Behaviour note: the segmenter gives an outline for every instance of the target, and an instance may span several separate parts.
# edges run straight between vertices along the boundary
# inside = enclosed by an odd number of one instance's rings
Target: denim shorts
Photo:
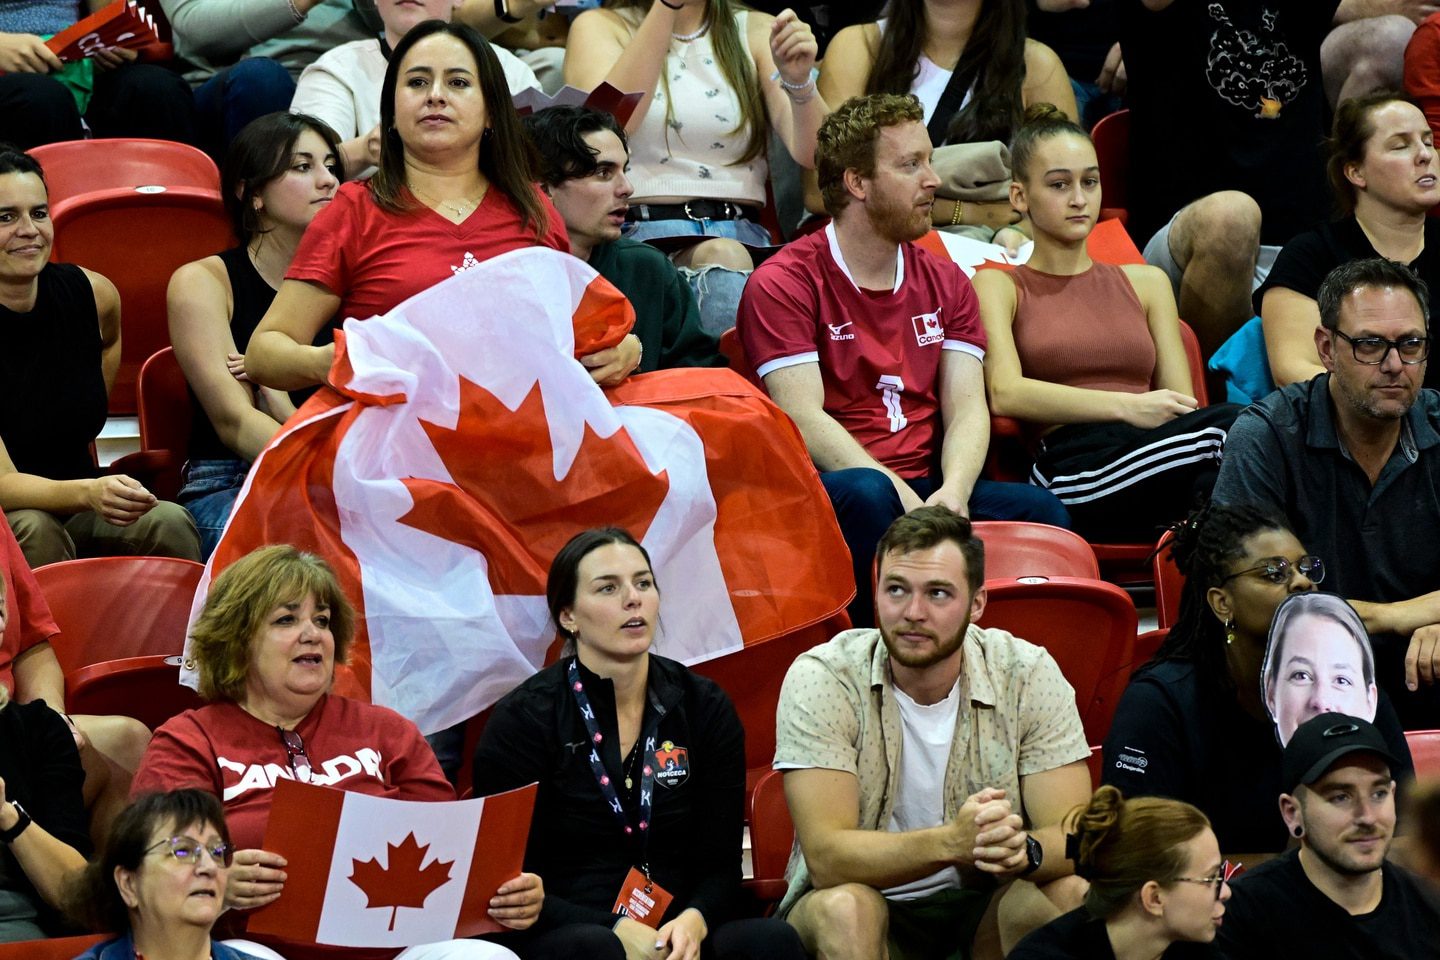
[[[698,239],[709,237],[734,239],[750,247],[768,247],[774,245],[768,229],[753,220],[739,218],[731,220],[692,220],[688,219],[627,222],[622,229],[622,234],[625,238],[640,241],[665,238],[694,236]]]
[[[218,542],[231,513],[236,499],[248,473],[250,464],[240,460],[199,459],[187,461],[182,474],[182,487],[176,499],[193,517],[201,538],[202,559],[208,558]]]

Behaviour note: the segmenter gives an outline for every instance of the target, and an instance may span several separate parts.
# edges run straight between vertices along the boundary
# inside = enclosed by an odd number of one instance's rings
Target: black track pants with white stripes
[[[1140,542],[1157,540],[1164,528],[1187,513],[1201,499],[1207,497],[1218,472],[1226,432],[1242,408],[1235,404],[1217,404],[1188,413],[1160,426],[1146,429],[1122,423],[1072,424],[1055,429],[1041,441],[1031,481],[1050,490],[1065,504],[1072,518],[1073,529],[1092,542]]]

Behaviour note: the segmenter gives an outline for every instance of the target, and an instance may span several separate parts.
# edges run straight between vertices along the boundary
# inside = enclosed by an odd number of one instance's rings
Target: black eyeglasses
[[[233,850],[230,845],[222,840],[216,840],[210,846],[186,836],[175,836],[157,842],[147,849],[146,853],[168,846],[167,854],[184,865],[199,865],[201,851],[208,853],[215,864],[228,867],[232,864]]]
[[[1367,365],[1380,365],[1391,349],[1395,350],[1403,364],[1412,365],[1424,362],[1428,358],[1429,337],[1411,337],[1398,340],[1391,340],[1379,337],[1367,337],[1353,338],[1335,329],[1334,334],[1350,344],[1354,358],[1359,363]]]
[[[1304,555],[1293,563],[1287,558],[1279,556],[1267,558],[1256,566],[1232,573],[1219,581],[1222,586],[1231,580],[1246,574],[1257,574],[1262,578],[1276,585],[1285,585],[1291,581],[1295,570],[1306,576],[1312,583],[1319,583],[1324,580],[1325,570],[1323,559],[1314,555]]]
[[[276,729],[287,753],[288,763],[297,780],[309,783],[312,776],[312,765],[304,744],[303,740],[295,730],[287,730],[277,726]]]
[[[1217,901],[1221,898],[1223,887],[1234,875],[1242,865],[1226,860],[1221,863],[1220,872],[1213,876],[1198,878],[1180,877],[1174,878],[1175,882],[1185,882],[1209,884],[1213,886],[1214,897]]]

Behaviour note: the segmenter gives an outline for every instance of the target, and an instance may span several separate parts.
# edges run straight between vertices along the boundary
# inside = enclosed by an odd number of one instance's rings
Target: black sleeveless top
[[[94,291],[80,266],[52,263],[41,270],[37,302],[29,313],[18,313],[0,305],[0,437],[18,471],[58,481],[94,477],[96,470],[89,447],[106,422],[108,399],[101,366],[101,340]]]
[[[227,272],[232,292],[233,309],[230,329],[237,351],[244,352],[253,333],[274,299],[277,292],[265,282],[251,261],[244,246],[238,246],[218,254]],[[193,413],[188,455],[192,459],[236,460],[239,456],[220,440],[209,418],[192,389],[190,393]]]

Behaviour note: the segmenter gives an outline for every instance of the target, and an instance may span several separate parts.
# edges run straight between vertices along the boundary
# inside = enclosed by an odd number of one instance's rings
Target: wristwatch
[[[513,24],[521,22],[523,18],[510,14],[506,0],[494,0],[494,8],[496,17],[504,22]]]
[[[11,801],[10,804],[17,813],[17,821],[11,828],[0,832],[0,841],[8,845],[17,839],[28,827],[33,822],[31,818],[18,801]]]
[[[1026,834],[1026,849],[1027,865],[1018,876],[1024,878],[1039,870],[1043,861],[1043,845],[1032,835]]]

